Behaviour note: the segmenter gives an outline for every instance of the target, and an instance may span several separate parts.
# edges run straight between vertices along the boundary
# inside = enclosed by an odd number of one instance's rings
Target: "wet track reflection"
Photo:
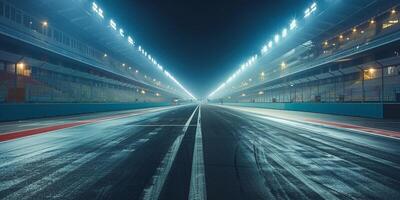
[[[396,199],[400,198],[400,140],[369,134],[360,133],[346,129],[320,126],[282,118],[256,114],[237,109],[208,105],[189,105],[150,110],[136,114],[38,134],[2,142],[0,142],[0,199]],[[8,124],[0,129],[9,131],[13,128]],[[67,123],[64,119],[60,118],[52,122]],[[85,119],[99,118],[85,116]],[[41,120],[34,120],[35,125]]]

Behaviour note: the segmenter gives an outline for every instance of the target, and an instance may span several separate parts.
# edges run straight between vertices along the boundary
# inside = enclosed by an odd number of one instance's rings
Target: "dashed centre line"
[[[201,122],[201,106],[199,106],[199,111],[196,131],[194,148],[192,162],[192,168],[190,186],[189,199],[192,200],[205,200],[207,199],[206,192],[206,186],[205,177],[204,164],[203,143],[202,139]]]

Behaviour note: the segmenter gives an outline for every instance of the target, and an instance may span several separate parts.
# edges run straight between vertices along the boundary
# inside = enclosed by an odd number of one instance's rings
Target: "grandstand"
[[[128,31],[124,32],[115,21],[107,17],[95,2],[74,0],[70,1],[30,1],[18,0],[12,1],[0,0],[0,74],[0,102],[7,103],[117,103],[154,102],[174,102],[178,100],[184,101],[195,98],[142,47],[134,41],[133,36],[128,35]]]
[[[278,34],[263,47],[260,53],[256,53],[250,60],[239,66],[238,70],[209,95],[208,99],[215,102],[232,103],[368,103],[393,103],[400,102],[400,8],[396,1],[337,1],[321,1],[321,4],[313,4],[309,9],[316,12],[307,14],[301,19],[294,19],[288,28],[283,30],[282,34]],[[311,9],[314,5],[316,9]]]

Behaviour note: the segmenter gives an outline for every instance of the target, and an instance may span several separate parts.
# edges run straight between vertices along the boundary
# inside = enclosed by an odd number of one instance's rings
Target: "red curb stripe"
[[[40,128],[33,129],[8,133],[0,135],[0,142],[6,141],[23,137],[39,134],[52,131],[68,128],[90,123],[91,122],[86,121],[82,121],[80,122],[76,122],[65,124],[58,125]]]
[[[306,121],[326,125],[343,128],[352,129],[367,132],[379,135],[389,136],[391,137],[400,138],[400,132],[386,130],[371,128],[355,125],[340,123],[334,122],[330,122],[318,120],[310,119],[306,119]]]
[[[20,138],[38,134],[46,133],[47,132],[70,128],[82,125],[89,124],[97,122],[104,121],[121,118],[128,117],[138,113],[125,113],[123,114],[117,114],[117,115],[101,117],[96,119],[86,120],[57,125],[31,129],[19,131],[0,134],[0,142],[2,142]]]

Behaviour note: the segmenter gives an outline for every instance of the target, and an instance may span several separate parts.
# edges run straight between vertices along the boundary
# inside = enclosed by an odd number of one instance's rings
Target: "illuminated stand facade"
[[[333,1],[329,4],[322,0],[320,5],[314,2],[306,9],[302,18],[294,19],[278,34],[274,34],[272,38],[263,45],[260,51],[243,64],[225,81],[209,94],[208,99],[213,102],[239,104],[250,106],[260,106],[270,108],[312,111],[318,111],[326,109],[313,109],[321,106],[330,107],[326,112],[332,113],[328,110],[340,109],[344,104],[355,106],[368,103],[373,104],[381,104],[395,106],[400,100],[400,63],[399,50],[400,38],[399,7],[393,2],[378,2],[373,5],[361,2],[357,5],[346,4],[346,2]],[[305,110],[306,104],[311,106]],[[365,105],[362,109],[368,109]]]
[[[125,30],[113,19],[108,17],[102,8],[96,2],[86,1],[29,1],[17,0],[11,2],[0,0],[0,40],[2,44],[0,50],[0,102],[7,103],[127,103],[158,102],[175,103],[179,101],[192,101],[196,98],[180,83],[149,53],[135,41],[134,37]]]

